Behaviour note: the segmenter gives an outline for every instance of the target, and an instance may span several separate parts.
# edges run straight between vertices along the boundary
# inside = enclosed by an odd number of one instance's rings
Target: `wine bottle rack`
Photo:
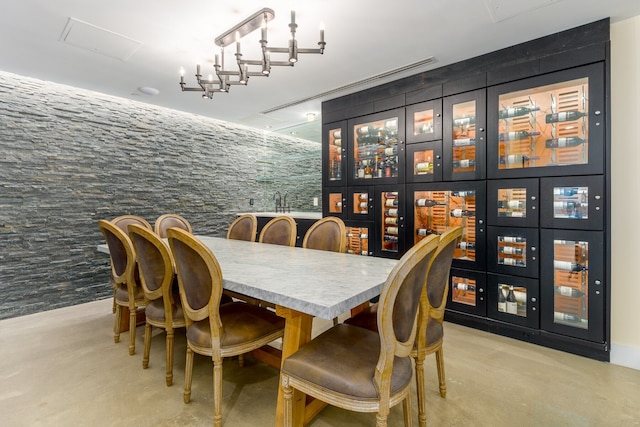
[[[347,253],[366,256],[370,256],[374,253],[370,251],[369,244],[369,227],[356,227],[346,226],[347,246]]]
[[[471,270],[452,268],[450,272],[449,286],[449,290],[447,298],[447,307],[462,312],[479,315],[486,315],[486,273]]]
[[[400,203],[398,191],[383,191],[381,194],[382,221],[380,225],[382,238],[381,249],[382,252],[393,253],[399,253],[399,242],[401,233],[399,209]]]

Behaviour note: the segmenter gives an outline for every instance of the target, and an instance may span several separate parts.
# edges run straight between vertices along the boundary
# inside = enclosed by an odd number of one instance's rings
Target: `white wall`
[[[611,318],[612,332],[611,363],[630,367],[640,370],[640,270],[636,266],[640,264],[637,254],[640,243],[640,137],[638,131],[640,123],[640,15],[611,25],[611,145],[612,159],[611,178],[612,224],[611,305],[612,309]]]

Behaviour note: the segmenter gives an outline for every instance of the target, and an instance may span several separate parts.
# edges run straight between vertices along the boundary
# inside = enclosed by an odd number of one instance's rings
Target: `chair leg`
[[[282,378],[283,399],[284,401],[283,415],[284,427],[292,427],[293,423],[293,409],[292,398],[293,394],[292,392],[292,388],[289,384],[288,377],[284,376]]]
[[[387,414],[384,414],[380,412],[378,412],[376,416],[376,427],[386,427],[388,426],[387,421]]]
[[[185,403],[189,403],[191,394],[192,373],[193,365],[194,354],[192,350],[187,346],[185,366],[185,375],[184,394],[183,399]]]
[[[222,360],[214,360],[213,373],[214,413],[214,427],[221,427],[222,421]]]
[[[113,299],[112,312],[115,313],[116,313],[116,293],[117,289],[114,287],[113,295]]]
[[[404,423],[405,427],[412,427],[411,406],[411,397],[412,396],[408,395],[407,396],[403,401],[403,407]]]
[[[424,358],[415,357],[415,364],[416,386],[418,405],[418,419],[420,427],[426,427],[426,406],[425,389]]]
[[[241,353],[238,357],[238,365],[239,367],[243,367],[244,365],[244,355],[242,354]]]
[[[167,330],[166,333],[166,382],[167,386],[171,386],[173,381],[173,367],[174,345],[174,330]]]
[[[121,306],[117,305],[116,306],[114,325],[114,343],[118,343],[120,339],[120,326],[122,313],[122,309]]]
[[[441,397],[444,398],[446,397],[446,379],[445,374],[444,361],[443,348],[441,347],[437,350],[436,355],[437,368],[439,383],[439,388]]]
[[[152,326],[148,323],[145,324],[144,343],[143,358],[142,363],[143,369],[147,369],[149,365],[149,360],[150,350],[152,331]]]
[[[129,354],[134,356],[135,352],[135,344],[136,322],[136,309],[134,308],[130,310],[130,314],[129,329],[130,335]]]

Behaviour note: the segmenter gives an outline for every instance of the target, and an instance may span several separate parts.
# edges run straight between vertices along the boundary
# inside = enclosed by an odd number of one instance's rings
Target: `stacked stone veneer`
[[[111,296],[108,255],[96,252],[96,246],[104,241],[97,225],[98,219],[110,219],[123,214],[139,214],[152,224],[159,215],[171,212],[181,214],[191,222],[195,233],[223,236],[236,213],[251,210],[273,210],[274,191],[288,192],[293,210],[313,210],[312,197],[321,197],[320,148],[317,143],[262,132],[215,120],[65,86],[0,72],[0,296],[0,319],[68,306]],[[285,169],[286,180],[275,179]],[[305,159],[281,165],[289,159]],[[260,174],[274,179],[257,179]],[[254,206],[249,205],[249,198],[254,198]]]

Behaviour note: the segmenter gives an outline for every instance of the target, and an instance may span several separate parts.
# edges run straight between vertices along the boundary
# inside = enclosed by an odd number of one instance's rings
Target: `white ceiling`
[[[296,136],[320,141],[320,107],[322,101],[441,66],[608,17],[614,22],[640,14],[639,0],[297,0],[185,0],[180,2],[173,0],[1,0],[0,5],[0,70],[82,88],[262,129],[269,124],[272,131],[284,133],[297,132]],[[178,84],[180,67],[184,67],[187,84],[194,85],[195,65],[200,62],[205,77],[213,67],[213,39],[264,6],[274,9],[276,18],[269,23],[269,46],[287,47],[290,11],[295,8],[298,46],[302,48],[317,48],[320,25],[325,28],[326,49],[324,55],[301,55],[295,67],[273,67],[269,78],[251,77],[247,86],[232,86],[229,94],[215,93],[213,100],[202,99],[198,92],[181,92]],[[356,86],[352,84],[425,59],[434,56],[434,63]],[[84,28],[85,33],[73,33],[63,42],[66,26],[70,18],[110,31],[93,33],[91,26]],[[257,57],[259,30],[242,39],[245,59]],[[160,90],[156,97],[141,93],[138,87],[151,87]],[[316,114],[317,122],[307,123],[305,115],[310,112]],[[76,47],[88,39],[94,50]],[[350,85],[348,90],[332,91]]]

